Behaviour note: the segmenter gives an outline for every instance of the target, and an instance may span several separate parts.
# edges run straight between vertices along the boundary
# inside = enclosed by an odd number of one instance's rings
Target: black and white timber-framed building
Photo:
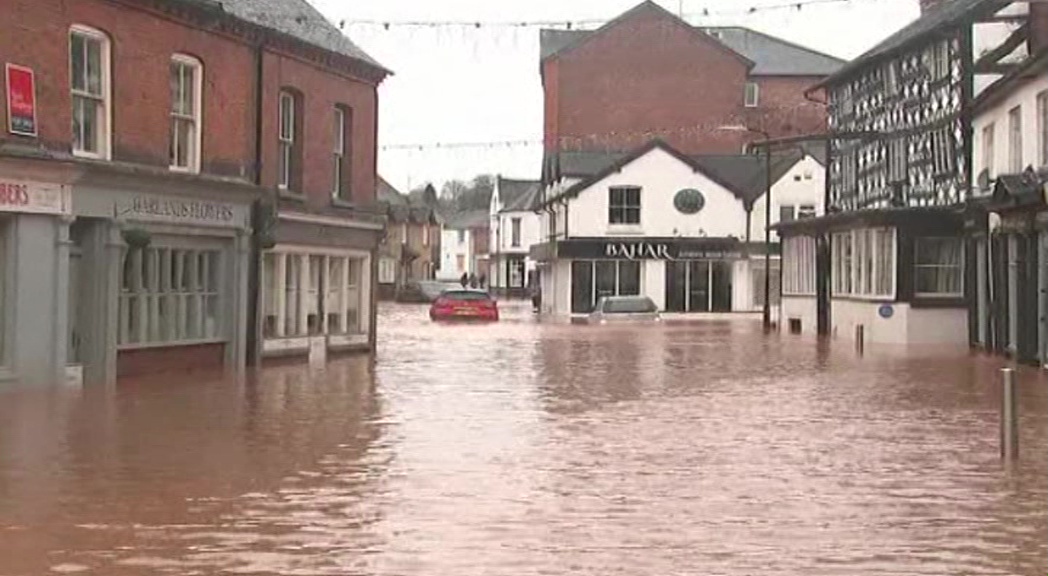
[[[1029,3],[988,0],[923,0],[921,16],[813,88],[826,91],[828,110],[826,216],[776,226],[784,241],[782,323],[785,329],[853,339],[861,332],[866,342],[890,344],[963,344],[971,342],[977,327],[967,313],[975,301],[976,255],[986,247],[978,245],[977,233],[986,229],[985,211],[971,205],[973,182],[973,103],[978,93],[1006,74],[1014,62],[1025,59],[1041,14],[1028,9]]]

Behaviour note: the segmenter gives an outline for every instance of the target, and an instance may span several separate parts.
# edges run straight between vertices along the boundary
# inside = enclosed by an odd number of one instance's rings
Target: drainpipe
[[[246,347],[248,365],[258,368],[261,364],[262,348],[261,293],[261,275],[262,239],[259,233],[263,218],[267,215],[264,200],[256,199],[252,206],[252,235],[249,253],[248,288],[248,307]],[[264,61],[264,39],[260,38],[255,48],[255,138],[254,183],[258,189],[262,188],[263,139],[264,91],[263,79]],[[276,217],[275,204],[272,217]]]

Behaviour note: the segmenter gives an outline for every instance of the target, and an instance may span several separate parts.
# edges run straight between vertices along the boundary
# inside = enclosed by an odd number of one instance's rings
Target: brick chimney
[[[923,15],[929,12],[937,7],[942,4],[951,0],[919,0],[921,14]]]

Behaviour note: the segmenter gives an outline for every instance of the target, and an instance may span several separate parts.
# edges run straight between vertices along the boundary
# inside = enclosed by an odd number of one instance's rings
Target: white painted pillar
[[[318,298],[320,298],[322,314],[320,319],[321,333],[325,335],[329,333],[328,318],[328,313],[331,307],[328,296],[331,292],[331,277],[330,270],[331,256],[324,255],[321,262],[322,267],[321,276],[321,283],[318,289]]]
[[[357,297],[359,309],[358,318],[359,333],[368,334],[370,330],[371,318],[371,312],[372,270],[371,257],[367,256],[359,260],[360,272],[357,290]]]
[[[286,279],[287,254],[283,253],[274,253],[274,280],[273,285],[267,288],[275,291],[276,316],[277,318],[275,330],[276,337],[284,337],[286,333],[287,306]]]
[[[308,335],[308,306],[309,300],[308,295],[310,287],[310,259],[308,254],[299,254],[294,257],[299,259],[299,278],[298,319],[298,335],[303,336]]]
[[[350,308],[349,291],[350,266],[354,265],[354,259],[345,256],[342,260],[340,283],[339,288],[341,313],[339,331],[344,334],[350,331],[348,312]]]

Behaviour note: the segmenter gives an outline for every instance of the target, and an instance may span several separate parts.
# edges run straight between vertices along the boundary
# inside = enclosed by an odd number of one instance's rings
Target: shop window
[[[933,238],[926,237],[915,239],[915,292],[917,296],[938,297],[963,297],[963,246],[960,238]]]
[[[171,106],[171,135],[169,160],[171,169],[193,172],[198,172],[200,168],[201,116],[203,67],[199,60],[186,55],[176,54],[172,59],[170,66]]]
[[[118,344],[125,345],[167,343],[174,344],[188,342],[214,340],[223,336],[221,297],[221,253],[216,250],[192,250],[160,247],[127,250],[124,255],[119,302],[119,319]]]
[[[895,268],[895,235],[893,229],[883,229],[863,229],[834,234],[832,248],[833,252],[832,263],[833,293],[837,296],[851,296],[875,298],[894,298]]]
[[[814,237],[802,236],[784,238],[783,243],[783,293],[797,295],[814,295],[816,278],[816,243]]]
[[[70,64],[72,107],[72,127],[73,133],[72,150],[75,155],[109,160],[111,136],[110,123],[111,105],[110,42],[108,36],[99,30],[75,24],[70,31]]]
[[[614,187],[609,189],[609,224],[639,225],[641,221],[640,217],[641,209],[641,187]]]
[[[263,270],[265,311],[264,336],[268,338],[293,337],[328,334],[351,333],[359,331],[360,297],[360,275],[365,259],[335,255],[271,253],[266,255]],[[380,261],[380,275],[384,267],[388,267],[386,258]]]
[[[765,299],[765,267],[763,261],[754,261],[750,263],[752,268],[751,280],[752,284],[751,289],[751,294],[753,295],[752,304],[753,308],[763,307]],[[779,304],[781,297],[780,262],[776,261],[771,261],[771,276],[770,281],[771,301],[771,305],[775,306]]]

